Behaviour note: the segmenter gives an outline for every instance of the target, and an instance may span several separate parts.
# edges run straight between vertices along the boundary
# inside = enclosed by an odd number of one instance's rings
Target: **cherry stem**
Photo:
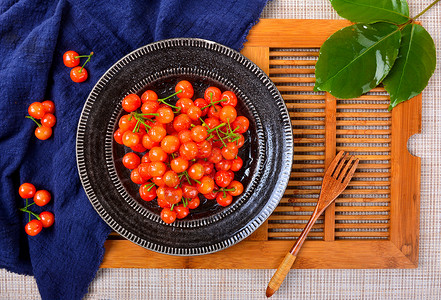
[[[32,215],[28,214],[28,222],[32,221],[31,220],[31,216]],[[26,199],[26,209],[28,206],[28,199]]]
[[[26,204],[26,206],[24,208],[26,209],[31,206],[35,204],[35,202],[33,202],[29,204],[27,204],[28,203],[28,199],[26,199]]]
[[[156,101],[161,102],[170,98],[182,92],[184,90],[180,90],[164,98],[159,99]]]
[[[139,132],[140,121],[138,118],[135,126],[132,132],[135,133]],[[135,118],[136,120],[136,117]]]
[[[180,90],[164,98],[158,99],[157,101],[161,103],[165,104],[173,108],[179,110],[176,112],[172,112],[174,113],[178,113],[181,109],[181,108],[170,104],[164,101],[182,92],[184,91],[182,90]]]
[[[217,126],[213,128],[208,130],[208,133],[210,133],[216,130],[216,131],[220,128],[226,125],[226,123],[222,123]]]
[[[224,188],[216,191],[213,191],[214,193],[221,192],[235,191],[237,189],[235,188],[229,188],[229,189]]]
[[[40,220],[40,219],[39,215],[38,215],[33,212],[28,210],[29,209],[23,208],[18,209],[23,212],[29,213],[29,217],[30,219],[30,214],[32,214],[36,219]]]
[[[191,183],[190,178],[187,171],[185,171],[185,175],[187,180],[190,185]]]
[[[181,109],[181,108],[168,103],[163,100],[158,100],[158,102],[168,105],[168,106],[173,108],[178,110],[177,111],[178,113]],[[176,113],[175,111],[174,113]]]
[[[79,71],[79,73],[82,73],[82,71],[85,65],[90,61],[91,57],[94,53],[95,52],[92,52],[87,56],[88,58],[85,63],[84,63]],[[84,57],[86,57],[85,55]]]
[[[145,187],[148,187],[147,191],[150,191],[155,185],[155,183],[152,183],[148,185],[145,185]]]
[[[201,110],[203,110],[215,104],[222,102],[228,101],[225,97],[224,99],[210,103],[210,104],[201,108]]]
[[[38,126],[39,127],[43,126],[39,123],[38,122],[36,119],[31,116],[26,116],[25,118],[32,119],[30,120],[34,121]]]
[[[210,128],[209,127],[201,117],[199,117],[200,121],[201,121],[202,125],[208,128],[209,131]],[[194,125],[193,123],[192,125]]]
[[[218,129],[216,129],[216,132],[221,141],[226,148],[226,145],[222,138],[221,137]]]
[[[211,91],[210,96],[210,104],[214,109],[215,112],[217,112],[217,110],[215,106],[215,105],[212,100],[213,96],[213,94]]]

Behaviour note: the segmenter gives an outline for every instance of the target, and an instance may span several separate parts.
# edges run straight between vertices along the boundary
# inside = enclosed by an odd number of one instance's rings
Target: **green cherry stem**
[[[26,209],[31,206],[35,204],[35,202],[31,202],[33,203],[27,204],[24,208]],[[27,200],[27,199],[26,198],[26,200]]]
[[[81,73],[84,67],[91,59],[91,56],[95,53],[93,52],[92,52],[87,56],[84,57],[88,57],[88,58],[85,63],[84,63],[79,71],[79,73]]]
[[[140,121],[138,118],[135,126],[132,132],[135,133],[139,132]]]
[[[31,214],[37,219],[40,220],[40,219],[39,215],[38,215],[33,212],[28,210],[29,209],[24,208],[20,208],[20,211]],[[30,216],[29,214],[29,218],[30,220]]]
[[[218,129],[216,129],[216,132],[222,143],[223,143],[224,147],[226,147],[226,145],[222,138],[221,137]]]
[[[190,178],[187,171],[185,171],[185,175],[187,180],[190,185],[191,183]]]
[[[152,183],[148,185],[145,185],[145,187],[148,187],[147,191],[150,191],[155,185],[155,183]]]
[[[31,216],[29,212],[28,217],[28,222],[32,221],[31,220]],[[26,199],[26,210],[28,206],[28,199]]]
[[[210,133],[216,130],[216,131],[220,128],[226,125],[225,123],[222,123],[217,126],[213,128],[208,130],[208,133]]]
[[[32,119],[30,120],[34,121],[38,126],[39,127],[43,126],[39,123],[38,122],[36,119],[31,116],[26,116],[25,118]]]
[[[228,100],[224,98],[224,99],[217,101],[214,102],[209,104],[209,105],[202,107],[201,110],[203,110],[213,105],[218,103],[227,101]]]
[[[180,90],[164,98],[158,99],[157,101],[161,102],[170,98],[182,92],[184,90]]]

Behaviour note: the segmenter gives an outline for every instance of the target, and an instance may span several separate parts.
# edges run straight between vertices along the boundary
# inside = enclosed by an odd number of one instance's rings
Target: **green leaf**
[[[430,35],[421,25],[413,24],[408,24],[402,31],[402,41],[397,59],[393,67],[388,76],[384,79],[383,83],[391,98],[391,108],[402,102],[412,98],[421,93],[426,86],[436,67],[436,51],[434,42]]]
[[[346,27],[333,34],[321,47],[319,58],[316,65],[316,81],[314,91],[327,91],[338,98],[352,98],[357,97],[375,87],[381,82],[391,69],[398,54],[398,50],[400,45],[401,33],[397,25],[387,23],[359,24]]]
[[[353,22],[357,22],[370,23],[382,21],[398,24],[403,24],[409,20],[409,8],[406,0],[330,0],[332,5],[339,15]]]

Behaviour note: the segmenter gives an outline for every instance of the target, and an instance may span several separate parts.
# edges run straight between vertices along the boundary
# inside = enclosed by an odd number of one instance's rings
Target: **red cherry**
[[[88,73],[86,69],[79,66],[78,66],[71,69],[70,76],[71,80],[78,83],[83,82],[88,78]]]
[[[54,214],[50,212],[46,211],[44,211],[39,214],[40,220],[42,224],[43,227],[47,228],[52,226],[54,222]]]
[[[63,56],[63,63],[64,63],[66,67],[72,68],[78,66],[80,62],[79,54],[76,52],[71,50],[66,52],[65,52]]]
[[[37,220],[31,220],[30,222],[26,224],[25,228],[25,232],[30,236],[34,236],[40,233],[43,227],[43,225],[41,221]]]

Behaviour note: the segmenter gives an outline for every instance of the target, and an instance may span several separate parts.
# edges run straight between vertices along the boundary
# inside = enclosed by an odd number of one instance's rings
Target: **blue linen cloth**
[[[0,171],[0,267],[20,274],[35,275],[42,299],[79,299],[84,296],[100,265],[104,252],[103,245],[110,231],[91,206],[84,192],[77,173],[75,143],[77,125],[84,102],[95,83],[109,67],[124,55],[143,45],[162,39],[176,37],[198,37],[215,41],[238,50],[242,47],[249,29],[256,23],[267,0],[212,0],[208,1],[178,0],[147,1],[143,0],[116,1],[70,0],[48,1],[44,0],[2,0],[0,4]],[[29,217],[18,210],[26,202],[18,196],[18,186],[26,181],[32,183],[39,189],[45,189],[51,192],[53,201],[45,207],[32,206],[32,210],[37,213],[47,209],[55,214],[55,224],[34,237],[28,237],[23,229]],[[57,122],[52,137],[45,141],[37,140],[33,133],[37,125],[25,118],[30,103],[48,99],[55,101]],[[85,83],[73,83],[69,76],[70,69],[64,66],[62,59],[63,53],[68,50],[73,50],[81,54],[95,53],[87,67],[89,78]]]

